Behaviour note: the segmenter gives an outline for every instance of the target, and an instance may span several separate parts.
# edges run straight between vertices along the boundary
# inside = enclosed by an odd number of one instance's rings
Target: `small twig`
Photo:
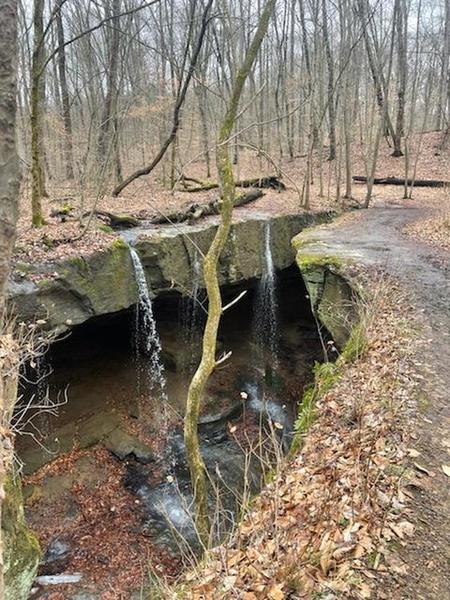
[[[227,351],[229,352],[224,353],[221,358],[216,361],[215,366],[217,367],[221,364],[223,363],[231,357],[232,353],[232,351]]]
[[[229,303],[222,308],[222,313],[223,313],[230,308],[235,304],[247,294],[248,290],[244,290],[234,299]]]

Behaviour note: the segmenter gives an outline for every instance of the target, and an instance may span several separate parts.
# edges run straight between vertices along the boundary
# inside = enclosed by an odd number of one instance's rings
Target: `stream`
[[[134,589],[147,566],[142,563],[143,547],[155,572],[171,576],[180,571],[185,557],[199,549],[192,514],[192,498],[182,433],[182,421],[189,382],[200,359],[201,335],[205,319],[205,295],[194,272],[191,295],[165,294],[151,301],[138,257],[134,257],[140,300],[139,308],[92,320],[75,328],[70,335],[53,344],[39,370],[39,382],[31,369],[22,391],[22,403],[39,396],[39,406],[62,404],[57,410],[35,411],[17,443],[19,457],[23,464],[26,513],[29,524],[37,533],[45,551],[33,597],[43,598],[56,589],[64,591],[62,598],[100,598],[110,576],[111,553],[119,554],[128,539],[127,589]],[[224,305],[246,292],[223,316],[218,335],[218,356],[231,351],[231,357],[216,369],[207,386],[199,426],[202,455],[209,474],[209,498],[212,527],[211,544],[215,544],[232,529],[242,504],[261,489],[265,474],[273,469],[289,446],[302,389],[310,382],[313,362],[323,360],[322,349],[302,279],[294,266],[276,274],[270,262],[270,229],[264,238],[268,261],[262,279],[222,289]],[[119,581],[125,577],[117,566]]]

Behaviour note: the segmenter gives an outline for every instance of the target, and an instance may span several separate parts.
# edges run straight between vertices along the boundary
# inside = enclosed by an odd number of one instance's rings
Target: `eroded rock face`
[[[137,294],[129,249],[126,243],[119,239],[102,252],[97,252],[90,255],[44,265],[35,265],[30,272],[30,278],[11,282],[9,289],[9,299],[19,320],[30,321],[41,319],[47,322],[48,328],[58,333],[62,332],[93,317],[123,310],[136,302]],[[37,274],[38,278],[32,278]]]
[[[300,234],[293,239],[293,246],[296,250],[296,261],[305,282],[309,295],[312,309],[317,318],[326,328],[339,348],[343,348],[349,339],[353,328],[357,321],[357,294],[340,271],[348,261],[330,253],[325,243],[316,242],[314,229]]]
[[[137,249],[143,263],[151,292],[156,295],[174,289],[182,293],[191,288],[194,264],[199,251],[206,252],[214,235],[218,223],[217,218],[203,221],[197,225],[153,226],[136,228],[123,234],[125,240],[119,239],[103,251],[56,263],[31,266],[28,274],[12,281],[9,288],[9,297],[19,320],[30,321],[38,319],[46,320],[48,329],[60,333],[93,317],[115,312],[128,308],[137,302],[137,293],[132,263],[127,243],[133,244]],[[319,214],[306,213],[273,217],[263,214],[252,213],[251,217],[241,218],[233,225],[229,239],[220,260],[219,275],[221,285],[232,284],[259,277],[262,272],[264,258],[263,245],[263,229],[269,218],[271,223],[272,250],[275,269],[283,269],[293,263],[294,255],[291,245],[291,238],[307,226],[330,219],[332,215],[326,212]]]

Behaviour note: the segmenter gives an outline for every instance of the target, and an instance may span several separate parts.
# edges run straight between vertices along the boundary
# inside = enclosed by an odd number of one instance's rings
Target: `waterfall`
[[[192,262],[193,278],[192,288],[189,297],[183,297],[181,304],[181,313],[180,317],[181,333],[185,350],[185,359],[183,362],[183,368],[187,376],[191,376],[197,367],[198,349],[201,345],[201,341],[199,333],[201,302],[201,290],[200,286],[202,276],[201,263],[199,251],[195,248]]]
[[[271,226],[270,221],[264,224],[264,237],[263,241],[264,259],[261,279],[258,285],[254,310],[253,327],[255,340],[257,344],[262,358],[268,350],[270,354],[269,361],[272,367],[275,367],[277,363],[278,347],[278,328],[276,286],[276,276],[272,254],[271,239]]]
[[[139,300],[136,311],[136,329],[135,336],[136,350],[138,358],[138,390],[140,387],[140,377],[143,371],[149,391],[159,393],[163,400],[167,400],[165,375],[161,357],[161,345],[154,318],[152,304],[142,263],[136,250],[130,247],[130,252],[134,268]],[[140,353],[142,349],[147,357],[146,363],[142,364]]]

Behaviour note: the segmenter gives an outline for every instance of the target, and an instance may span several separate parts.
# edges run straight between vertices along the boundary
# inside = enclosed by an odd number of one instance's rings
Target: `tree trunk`
[[[450,56],[450,0],[445,0],[445,14],[444,21],[443,44],[438,95],[438,102],[436,120],[436,126],[438,130],[441,130],[443,125],[447,119],[448,96],[450,72],[449,70]]]
[[[201,138],[206,169],[206,177],[211,178],[211,163],[209,147],[209,137],[207,115],[206,96],[204,86],[204,82],[197,84],[193,87],[197,97],[201,128]]]
[[[66,64],[66,54],[64,44],[65,39],[62,16],[62,7],[64,0],[58,0],[56,8],[56,18],[58,45],[60,49],[58,53],[58,68],[61,93],[62,114],[64,127],[64,142],[63,140],[65,175],[68,180],[73,180],[74,176],[73,167],[72,125],[69,94],[67,81]]]
[[[394,19],[395,35],[397,39],[397,109],[393,156],[398,157],[403,156],[401,145],[401,140],[404,135],[405,103],[405,99],[407,76],[407,37],[406,8],[404,0],[396,0]]]
[[[208,316],[203,337],[203,350],[200,364],[189,386],[184,424],[184,436],[194,496],[197,529],[200,540],[206,547],[209,537],[208,501],[205,468],[200,451],[198,433],[198,420],[201,403],[206,385],[210,376],[217,364],[216,355],[217,333],[223,310],[217,270],[219,258],[226,242],[230,230],[235,194],[234,176],[229,151],[229,139],[235,124],[239,102],[245,82],[251,69],[268,27],[269,21],[275,6],[276,0],[268,0],[261,15],[257,30],[240,69],[236,76],[229,105],[220,129],[216,152],[216,159],[222,194],[221,222],[204,260],[204,277],[208,298]]]
[[[424,187],[437,188],[450,187],[450,181],[440,180],[417,179],[417,180],[408,179],[406,181],[407,185],[413,185],[416,187]],[[373,184],[378,185],[382,185],[405,186],[405,178],[389,177],[383,178],[373,178]],[[364,176],[353,176],[353,180],[358,183],[367,183],[368,178]]]
[[[44,52],[44,39],[43,22],[44,0],[34,0],[33,31],[34,36],[31,73],[30,106],[31,150],[31,184],[32,226],[39,227],[44,224],[41,201],[45,193],[45,176],[44,172],[42,112],[44,101],[43,74]]]
[[[111,29],[108,36],[108,64],[107,87],[101,120],[97,148],[98,160],[100,164],[104,164],[113,149],[109,147],[111,143],[115,144],[115,140],[111,140],[111,131],[114,136],[118,136],[115,130],[117,106],[117,80],[119,61],[120,34],[118,18],[121,8],[121,0],[113,0],[112,5],[112,13],[110,16],[114,17],[111,23]]]
[[[395,134],[394,129],[390,118],[385,95],[385,84],[382,72],[380,68],[373,49],[369,35],[368,26],[372,17],[367,13],[369,13],[367,0],[357,0],[358,12],[361,22],[362,31],[368,63],[372,78],[375,91],[375,95],[378,108],[384,122],[383,124],[384,134],[390,137],[394,142]]]
[[[323,33],[328,76],[327,82],[328,98],[329,133],[329,153],[328,160],[333,161],[336,156],[336,112],[334,94],[334,66],[328,29],[328,17],[326,7],[326,0],[322,0]]]
[[[1,442],[0,465],[0,523],[1,521],[1,508],[5,493],[4,489],[5,479],[12,460],[12,441],[8,434],[11,411],[15,401],[15,386],[11,383],[17,379],[15,365],[8,361],[8,353],[14,359],[14,347],[11,338],[5,333],[5,306],[6,288],[10,270],[11,258],[15,239],[18,214],[18,199],[20,179],[16,149],[15,124],[16,113],[17,31],[17,2],[13,0],[3,0],[0,9],[0,27],[1,31],[0,42],[0,194],[1,202],[0,225],[0,348],[10,349],[9,353],[2,352],[0,366],[0,412],[1,416],[0,429]],[[2,531],[0,527],[0,598],[4,599],[3,547]]]

